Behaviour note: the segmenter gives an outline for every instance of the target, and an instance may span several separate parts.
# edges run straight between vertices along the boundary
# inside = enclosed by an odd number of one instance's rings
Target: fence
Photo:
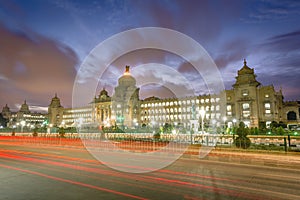
[[[199,134],[161,134],[159,140],[159,141],[164,142],[170,142],[188,144],[200,144],[210,146],[225,145],[232,146],[234,141],[233,135],[211,134],[207,134],[203,135]],[[152,133],[101,133],[65,133],[65,140],[69,139],[78,140],[82,139],[85,140],[105,140],[120,141],[124,140],[145,141],[155,141]],[[287,139],[288,145],[293,147],[300,148],[300,136],[255,136],[249,135],[248,137],[251,141],[251,143],[256,145],[283,146],[285,138]],[[33,138],[44,138],[45,143],[47,139],[50,141],[57,141],[52,138],[59,138],[59,134],[53,133],[38,133],[38,137],[33,137],[32,133],[14,133],[15,139],[23,138],[25,140],[31,138],[31,141],[34,141]],[[1,136],[12,136],[12,133],[0,133]],[[38,141],[38,139],[35,140]]]

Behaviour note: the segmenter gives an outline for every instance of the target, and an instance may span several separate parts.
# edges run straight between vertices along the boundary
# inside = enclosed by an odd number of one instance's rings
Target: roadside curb
[[[262,166],[274,167],[283,168],[293,169],[297,168],[300,164],[300,153],[296,153],[292,152],[292,153],[257,152],[236,151],[234,149],[233,151],[221,149],[215,149],[210,152],[206,157],[202,158],[199,157],[199,149],[190,149],[181,157],[186,158],[191,158],[195,159],[212,161],[228,163],[233,163],[249,165]]]

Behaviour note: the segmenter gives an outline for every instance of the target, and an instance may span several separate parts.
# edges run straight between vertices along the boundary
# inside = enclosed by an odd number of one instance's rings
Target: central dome
[[[130,66],[126,66],[126,68],[125,72],[118,80],[119,85],[126,86],[134,86],[136,85],[136,81],[134,77],[131,76],[129,70]]]

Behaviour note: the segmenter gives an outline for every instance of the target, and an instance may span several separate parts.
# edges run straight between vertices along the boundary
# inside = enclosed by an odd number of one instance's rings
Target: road
[[[149,173],[136,174],[117,171],[110,168],[95,159],[81,146],[65,143],[55,144],[47,142],[39,143],[34,143],[25,138],[11,140],[9,137],[0,137],[0,200],[61,199],[65,200],[74,199],[196,199],[294,199],[300,199],[300,172],[299,165],[291,169],[284,166],[270,166],[242,163],[233,162],[229,159],[201,159],[194,155],[184,155],[168,167]],[[243,160],[256,158],[251,154],[243,153]],[[275,160],[281,157],[267,154],[260,154],[261,155]],[[213,151],[211,155],[215,157],[224,156]],[[300,155],[293,155],[298,159]],[[284,161],[289,162],[291,158]]]

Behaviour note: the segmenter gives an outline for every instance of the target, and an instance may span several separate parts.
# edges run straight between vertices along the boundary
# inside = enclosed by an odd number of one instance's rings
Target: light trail
[[[26,139],[19,139],[13,138],[13,140],[9,137],[4,138],[0,137],[0,144],[9,147],[9,149],[0,149],[0,158],[4,161],[9,160],[28,164],[42,168],[63,173],[76,175],[76,171],[82,171],[88,173],[80,176],[90,179],[98,179],[102,181],[109,182],[130,187],[145,189],[149,191],[181,195],[187,199],[203,199],[203,197],[198,197],[202,192],[226,196],[233,198],[254,199],[262,199],[280,197],[284,197],[284,199],[297,199],[297,193],[292,189],[286,189],[291,190],[291,194],[276,192],[278,187],[275,185],[265,190],[259,187],[265,187],[274,183],[281,178],[293,178],[292,175],[279,175],[267,173],[269,176],[265,175],[261,172],[261,177],[258,175],[255,176],[255,180],[260,180],[256,187],[248,187],[249,179],[246,181],[247,174],[238,177],[241,179],[234,179],[230,178],[224,173],[225,177],[212,175],[207,175],[199,173],[194,173],[176,170],[162,169],[148,175],[127,174],[112,170],[100,169],[107,163],[101,163],[97,160],[75,157],[76,152],[81,153],[88,154],[83,145],[77,140],[68,140],[62,144],[57,145],[57,137],[44,146],[45,138],[38,139],[31,143]],[[244,164],[228,163],[222,163],[222,165],[240,167],[247,169],[256,169],[273,170],[278,169],[264,166],[253,166]],[[196,166],[202,163],[198,160],[192,159],[185,159]],[[284,185],[293,188],[292,182],[297,182],[300,180],[296,179]],[[227,156],[227,152],[219,155],[212,152],[213,156]],[[34,151],[30,151],[20,150],[21,149],[34,148]],[[110,177],[113,179],[106,181],[103,177]],[[131,181],[140,181],[137,186]],[[130,168],[136,168],[136,166],[122,166]],[[248,157],[257,157],[251,153]],[[245,156],[238,153],[237,157]],[[93,174],[97,174],[100,176],[89,175],[89,173]],[[67,151],[71,156],[65,156]],[[35,152],[39,150],[47,153]],[[200,194],[194,196],[195,191]],[[292,171],[291,169],[285,169],[285,171]],[[109,163],[111,164],[118,165],[118,163]],[[185,163],[182,159],[180,162]],[[50,154],[47,150],[51,150]],[[40,143],[37,141],[43,141]]]
[[[250,199],[259,199],[258,197],[254,197],[244,193],[239,192],[235,192],[234,190],[223,189],[221,188],[217,188],[213,186],[209,186],[201,184],[185,182],[184,181],[169,179],[152,177],[150,176],[142,176],[138,175],[126,174],[119,172],[104,170],[97,168],[84,167],[82,166],[74,165],[58,162],[43,160],[32,158],[25,157],[14,155],[2,153],[0,153],[1,157],[13,159],[17,160],[43,164],[48,165],[58,166],[60,167],[67,168],[75,170],[79,170],[88,172],[93,173],[111,176],[113,176],[126,179],[133,179],[138,180],[144,182],[148,182],[156,184],[162,184],[172,186],[177,186],[181,188],[184,187],[195,189],[199,189],[199,188],[207,190],[214,193],[218,193],[235,197],[239,196],[243,193],[243,197]]]
[[[70,180],[57,177],[37,172],[19,168],[14,167],[6,165],[0,164],[0,167],[23,172],[39,176],[54,180],[72,184],[75,185],[81,186],[98,190],[114,194],[118,195],[135,199],[143,200],[147,200],[147,198],[145,198],[129,194],[113,190],[101,187],[88,184],[80,182]]]

